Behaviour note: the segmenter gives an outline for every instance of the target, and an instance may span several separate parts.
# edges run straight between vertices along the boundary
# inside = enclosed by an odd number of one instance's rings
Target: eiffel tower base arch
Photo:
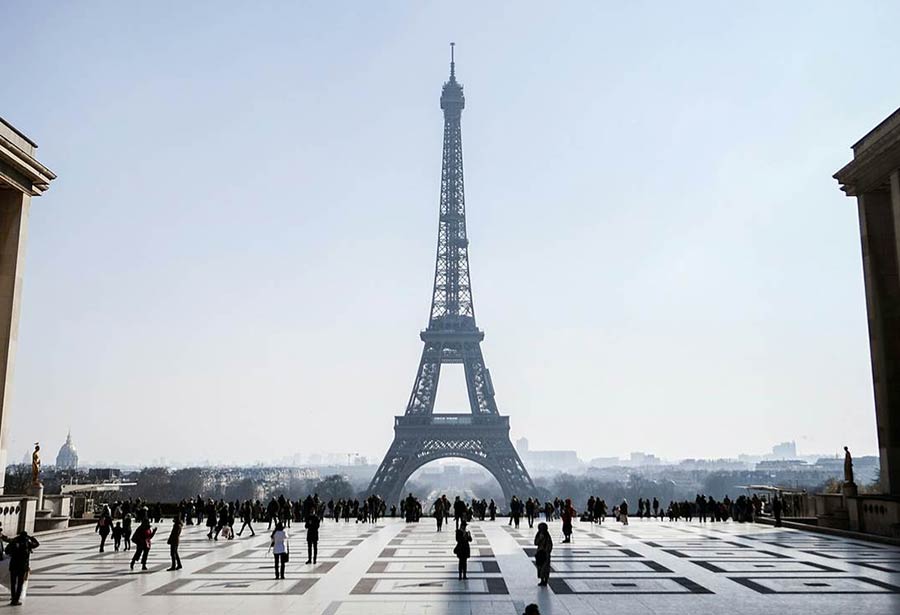
[[[508,416],[479,417],[468,414],[439,414],[427,416],[407,416],[395,417],[395,437],[368,490],[370,494],[380,495],[388,505],[397,504],[403,495],[403,487],[414,472],[431,461],[451,457],[463,458],[481,465],[497,480],[507,502],[515,495],[522,499],[534,495],[535,488],[509,438]]]

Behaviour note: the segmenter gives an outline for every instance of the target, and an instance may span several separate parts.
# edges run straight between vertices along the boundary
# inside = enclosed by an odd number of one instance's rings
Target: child
[[[121,541],[123,534],[123,529],[120,522],[117,521],[112,529],[112,534],[114,542],[114,549],[117,553],[120,548]]]
[[[132,524],[132,518],[130,514],[126,514],[123,521],[122,535],[124,539],[124,551],[127,551],[131,549],[131,540],[132,532],[131,528]]]

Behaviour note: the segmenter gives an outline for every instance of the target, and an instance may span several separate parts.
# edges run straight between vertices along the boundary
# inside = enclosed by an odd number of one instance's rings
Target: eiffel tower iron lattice
[[[460,457],[480,464],[497,479],[508,502],[514,494],[524,498],[535,494],[534,484],[509,438],[509,418],[499,414],[489,371],[486,367],[481,349],[484,333],[476,326],[470,279],[466,228],[461,131],[461,114],[465,104],[462,85],[456,80],[452,42],[450,76],[443,86],[440,102],[444,117],[444,127],[438,240],[432,301],[428,326],[420,335],[424,346],[417,374],[404,416],[395,417],[394,440],[370,484],[368,492],[382,496],[389,505],[399,501],[406,481],[418,468],[434,460],[449,457]],[[443,364],[463,364],[471,413],[466,414],[433,414],[440,372]]]

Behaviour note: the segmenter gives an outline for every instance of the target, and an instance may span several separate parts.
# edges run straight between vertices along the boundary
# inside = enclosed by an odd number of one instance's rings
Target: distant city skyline
[[[53,460],[58,458],[57,451],[67,456],[75,455],[75,462],[80,467],[110,467],[133,468],[161,466],[166,467],[215,467],[219,466],[324,467],[366,465],[377,465],[381,456],[356,453],[344,453],[324,451],[305,453],[296,453],[284,457],[271,459],[262,458],[243,463],[232,463],[224,460],[208,459],[185,460],[176,458],[158,457],[136,464],[101,458],[84,458],[77,450],[78,444],[73,436],[70,442],[68,438],[59,446],[42,444],[46,464],[54,465]],[[805,451],[797,448],[794,441],[774,443],[769,451],[740,451],[728,457],[710,458],[701,457],[663,458],[657,456],[651,451],[634,451],[622,456],[588,456],[576,451],[543,450],[532,448],[529,441],[525,443],[526,448],[522,448],[523,440],[529,440],[523,437],[516,440],[514,444],[527,465],[535,464],[536,459],[527,457],[528,453],[543,454],[571,453],[577,455],[580,467],[611,465],[631,465],[635,466],[676,464],[686,461],[717,462],[740,461],[744,462],[767,459],[809,459],[826,458],[843,459],[843,452]],[[434,465],[471,464],[466,459],[448,458],[426,466],[426,470]],[[30,464],[32,448],[28,448],[18,462],[26,465]],[[795,455],[783,454],[787,445],[794,445]],[[856,457],[871,456],[859,452]],[[67,453],[62,453],[62,449],[67,449]]]
[[[854,9],[860,29],[848,29],[844,4],[731,6],[547,4],[330,6],[67,2],[47,6],[14,0],[5,6],[0,30],[7,44],[0,114],[38,143],[40,159],[58,174],[52,189],[31,208],[9,439],[11,462],[39,440],[55,455],[70,425],[81,456],[139,466],[153,459],[248,464],[318,449],[380,457],[392,439],[393,416],[403,413],[426,324],[434,262],[441,142],[440,87],[447,74],[448,42],[456,41],[457,75],[467,94],[463,144],[475,306],[501,414],[510,416],[512,439],[527,436],[536,450],[574,450],[587,459],[648,451],[664,459],[725,458],[795,438],[802,451],[877,453],[857,210],[830,175],[849,159],[849,146],[898,106],[900,84],[887,78],[900,45],[893,31],[900,5],[869,2]],[[437,409],[450,412],[467,404],[459,372],[446,371]]]

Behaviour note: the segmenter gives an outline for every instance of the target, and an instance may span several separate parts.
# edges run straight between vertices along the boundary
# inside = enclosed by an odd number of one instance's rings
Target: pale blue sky
[[[474,302],[501,411],[511,417],[513,437],[528,436],[534,449],[573,448],[586,458],[647,450],[669,458],[734,456],[796,437],[801,452],[836,452],[846,443],[859,455],[877,450],[855,202],[843,196],[831,175],[851,157],[849,146],[899,105],[897,2],[621,3],[411,3],[76,2],[8,0],[0,6],[4,55],[0,113],[38,142],[40,158],[60,176],[31,212],[9,457],[18,459],[39,439],[55,454],[70,425],[84,459],[140,463],[157,458],[243,462],[318,451],[357,452],[381,458],[392,437],[392,416],[403,412],[417,366],[430,298],[436,235],[442,118],[437,98],[448,71],[448,41],[457,41],[458,77],[466,89],[463,135]],[[461,376],[440,393],[442,409],[461,408]]]

